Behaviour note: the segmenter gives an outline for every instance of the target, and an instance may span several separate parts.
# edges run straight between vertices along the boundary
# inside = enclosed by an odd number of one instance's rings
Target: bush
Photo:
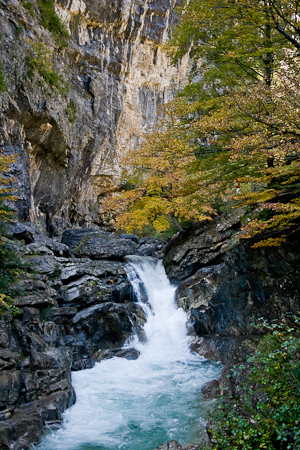
[[[239,384],[234,397],[229,395],[221,397],[211,417],[213,425],[211,432],[213,437],[214,450],[227,450],[266,449],[271,450],[300,449],[300,320],[297,316],[278,324],[266,325],[270,332],[260,342],[254,356],[248,360],[247,364],[234,370],[234,377],[246,381]]]
[[[7,240],[5,236],[5,223],[0,221],[0,315],[6,310],[10,311],[14,314],[18,313],[18,308],[13,306],[13,299],[11,298],[10,285],[13,281],[19,274],[22,269],[22,264],[18,255],[13,249],[10,241]]]
[[[33,3],[30,1],[28,1],[22,0],[22,4],[29,12],[34,18],[35,16],[35,12]]]
[[[5,78],[3,73],[3,69],[1,63],[0,66],[0,92],[4,92],[6,91],[6,87]]]
[[[55,11],[54,0],[37,0],[38,5],[41,17],[41,25],[43,26],[51,32],[57,45],[61,48],[65,47],[67,45],[67,41],[70,37],[66,27],[60,20]]]
[[[28,54],[25,59],[27,65],[29,69],[27,73],[29,78],[33,79],[36,72],[43,78],[45,82],[53,88],[56,88],[61,94],[66,95],[68,94],[70,89],[69,84],[62,76],[55,72],[53,68],[52,57],[52,53],[48,46],[42,42],[38,43],[38,42],[29,41],[30,47],[28,51]]]
[[[73,123],[77,121],[78,115],[77,110],[77,106],[76,102],[72,99],[71,99],[66,109],[66,113],[68,117],[70,122]]]

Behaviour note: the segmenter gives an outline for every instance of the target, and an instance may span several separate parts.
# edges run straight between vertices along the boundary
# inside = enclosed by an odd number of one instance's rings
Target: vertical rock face
[[[56,5],[57,13],[69,29],[72,38],[64,49],[59,49],[51,33],[40,25],[41,19],[37,4],[33,3],[35,12],[34,17],[18,0],[6,0],[0,15],[2,34],[1,56],[7,91],[1,95],[0,109],[2,130],[0,141],[1,148],[6,152],[20,155],[13,170],[17,178],[20,198],[18,207],[20,216],[25,217],[42,211],[50,222],[52,217],[63,226],[72,223],[80,225],[99,221],[99,199],[108,191],[118,186],[120,171],[120,157],[139,143],[142,132],[150,130],[157,121],[160,105],[171,99],[186,77],[188,61],[183,61],[175,67],[171,65],[165,46],[175,21],[174,7],[180,4],[182,0],[96,0],[60,0]],[[68,81],[70,89],[64,92],[46,80],[41,70],[35,69],[30,79],[28,71],[33,52],[37,50],[46,52],[42,59],[50,61],[51,69],[61,77],[61,85]]]

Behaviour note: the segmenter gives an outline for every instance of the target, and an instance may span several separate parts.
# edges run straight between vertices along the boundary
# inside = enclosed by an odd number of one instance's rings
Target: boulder
[[[29,266],[31,271],[36,273],[41,274],[53,275],[59,271],[60,264],[59,264],[54,256],[50,255],[37,255],[33,256],[26,257],[26,261]]]
[[[10,232],[15,239],[19,239],[24,241],[26,246],[25,249],[25,253],[38,253],[53,254],[57,256],[69,256],[69,248],[65,245],[48,237],[34,224],[29,222],[25,223],[18,223],[10,225]]]
[[[219,380],[212,380],[212,381],[205,383],[206,384],[202,386],[201,391],[203,395],[203,397],[209,399],[216,398],[217,396],[220,384]]]
[[[177,303],[185,309],[189,317],[189,328],[198,336],[218,335],[223,336],[237,336],[258,334],[257,330],[253,325],[261,317],[269,320],[278,319],[288,312],[297,313],[300,305],[300,276],[294,269],[300,262],[299,242],[296,234],[292,240],[278,248],[271,248],[251,249],[251,243],[241,243],[226,253],[223,263],[199,269],[196,273],[181,283],[178,288],[176,294]]]
[[[88,257],[92,259],[100,259],[123,260],[124,256],[129,255],[136,254],[138,245],[130,239],[120,237],[112,233],[90,229],[71,229],[64,232],[62,236],[62,243],[68,245],[72,254],[77,257]]]
[[[113,348],[115,349],[107,350],[100,350],[94,353],[94,359],[97,363],[105,359],[110,359],[114,357],[119,357],[124,358],[130,360],[137,360],[140,354],[139,351],[134,348]]]
[[[21,388],[22,380],[22,375],[20,371],[16,370],[6,370],[0,373],[0,409],[6,408],[17,403],[19,399],[19,393]]]
[[[240,230],[241,218],[244,213],[243,208],[237,208],[234,213],[228,215],[224,214],[216,217],[211,221],[204,221],[185,231],[177,234],[169,240],[165,249],[165,254],[163,260],[168,276],[172,282],[177,284],[188,277],[196,273],[196,271],[203,267],[219,264],[223,262],[227,251],[238,241],[238,234]]]
[[[173,440],[172,441],[164,443],[163,445],[155,449],[156,450],[181,450],[182,448],[182,447],[177,441]]]

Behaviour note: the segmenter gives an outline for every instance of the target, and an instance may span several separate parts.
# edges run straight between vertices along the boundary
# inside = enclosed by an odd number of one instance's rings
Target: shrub
[[[17,24],[19,25],[17,26],[15,32],[15,36],[17,39],[22,35],[23,29],[22,25],[21,24]]]
[[[0,66],[0,92],[4,92],[6,91],[6,87],[5,78],[3,73],[3,69],[1,63]]]
[[[27,9],[32,16],[35,17],[35,12],[33,3],[30,1],[28,1],[22,0],[22,4],[25,8],[26,9]]]
[[[29,41],[30,46],[28,52],[28,54],[25,59],[27,65],[29,69],[27,73],[29,78],[33,79],[36,72],[43,78],[45,82],[53,88],[56,88],[61,94],[66,95],[69,93],[69,83],[60,75],[54,71],[53,66],[52,57],[52,53],[48,46],[45,43]]]
[[[239,384],[234,397],[227,395],[220,399],[211,417],[213,425],[211,432],[213,437],[214,450],[233,450],[260,449],[277,450],[300,449],[300,321],[298,317],[294,317],[279,324],[266,325],[270,332],[260,342],[254,356],[248,360],[247,364],[234,370],[234,378],[247,380]]]
[[[66,109],[66,113],[68,117],[70,122],[72,123],[76,122],[78,117],[77,109],[77,105],[75,101],[76,100],[71,99]]]
[[[67,41],[70,37],[67,29],[56,14],[54,4],[54,0],[37,0],[38,5],[41,17],[41,25],[43,26],[51,32],[57,45],[61,48],[65,47],[67,45]]]
[[[15,315],[19,313],[19,308],[13,305],[13,300],[8,296],[0,293],[0,315],[6,310],[10,311],[13,315]]]

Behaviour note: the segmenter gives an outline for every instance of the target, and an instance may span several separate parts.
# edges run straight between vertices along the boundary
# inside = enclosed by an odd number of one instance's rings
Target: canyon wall
[[[49,231],[55,232],[71,225],[101,224],[101,198],[108,191],[118,189],[120,178],[120,158],[130,149],[138,145],[142,133],[151,129],[157,121],[160,106],[172,98],[175,92],[183,85],[188,69],[188,58],[173,67],[165,47],[176,18],[174,8],[182,0],[96,0],[61,0],[56,3],[56,12],[68,29],[71,37],[66,46],[60,45],[50,31],[43,27],[37,1],[0,0],[1,49],[0,54],[7,91],[0,94],[0,147],[5,153],[19,155],[12,170],[17,185],[19,198],[17,208],[20,219],[46,219]]]

